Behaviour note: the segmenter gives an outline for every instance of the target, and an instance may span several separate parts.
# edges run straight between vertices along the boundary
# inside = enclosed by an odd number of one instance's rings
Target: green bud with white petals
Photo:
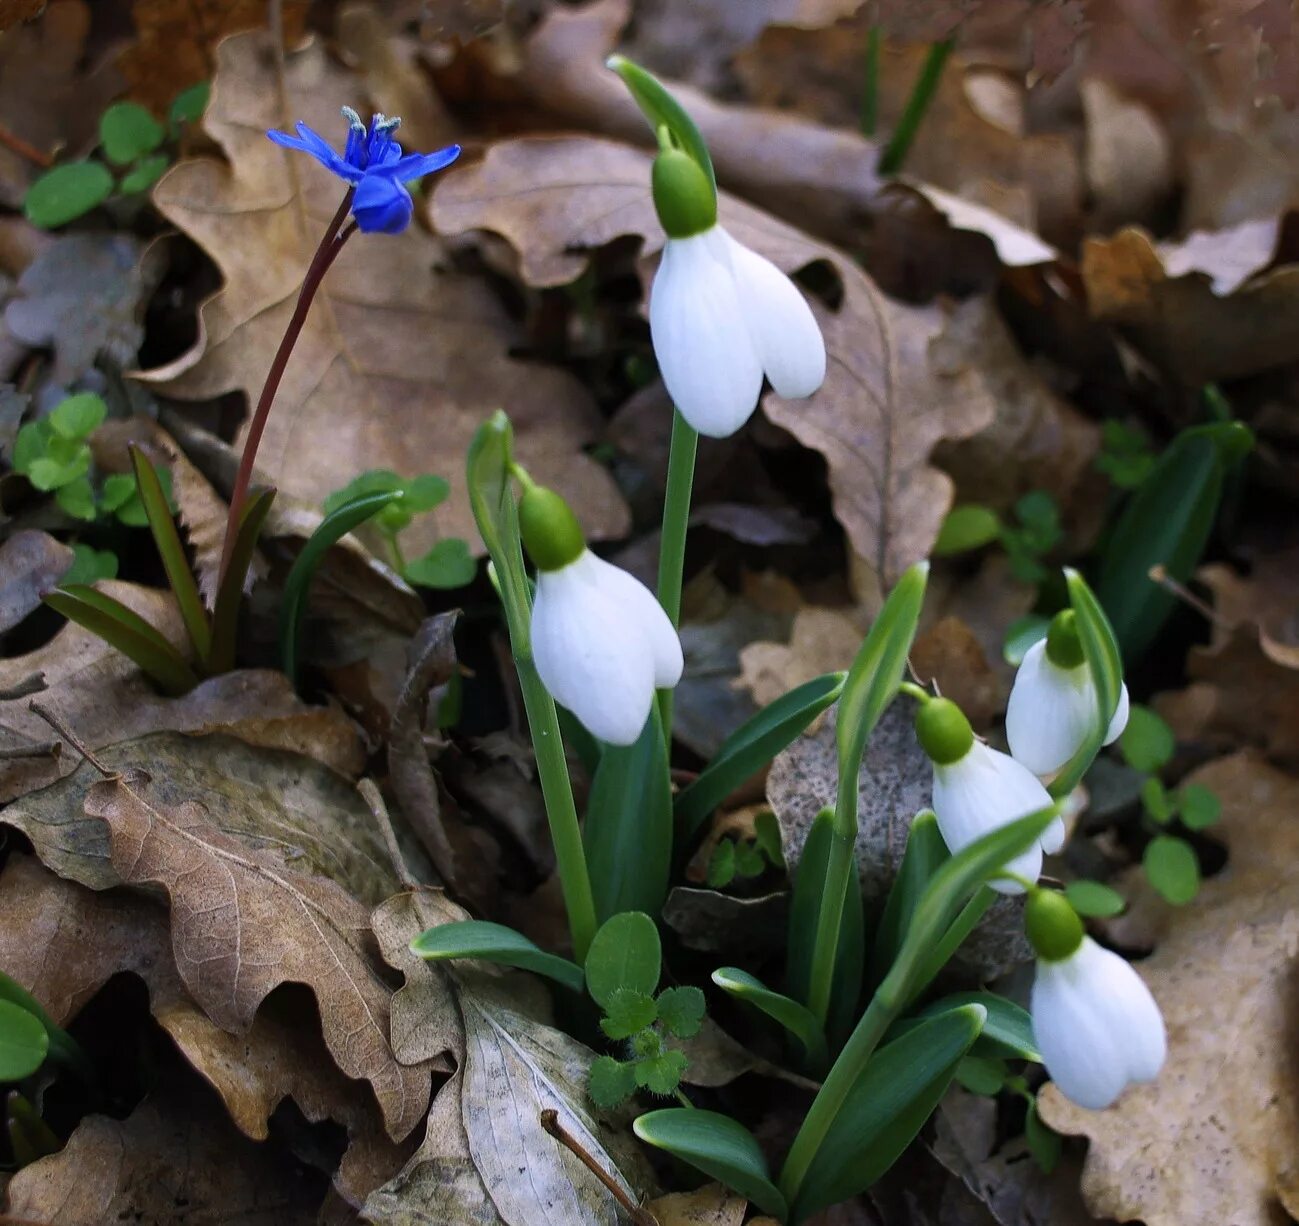
[[[717,223],[717,202],[715,189],[707,174],[689,154],[678,148],[664,148],[657,156],[652,167],[652,188],[654,204],[661,224],[669,238],[686,238],[710,230]]]
[[[931,761],[940,766],[950,765],[959,761],[967,755],[974,743],[974,736],[968,720],[957,704],[948,699],[939,697],[930,699],[922,704],[915,718],[916,733],[922,747]]]
[[[1027,936],[1038,957],[1050,961],[1059,961],[1072,956],[1081,945],[1085,934],[1083,924],[1076,911],[1062,893],[1054,890],[1037,888],[1030,892],[1025,904],[1025,922]]]
[[[540,572],[559,571],[576,560],[585,551],[586,545],[579,523],[564,499],[554,491],[540,486],[528,486],[519,502],[519,525],[521,538],[528,554]]]
[[[1086,660],[1081,640],[1077,628],[1075,612],[1070,608],[1057,613],[1050,623],[1046,638],[1046,654],[1049,660],[1060,669],[1069,670],[1082,666]]]

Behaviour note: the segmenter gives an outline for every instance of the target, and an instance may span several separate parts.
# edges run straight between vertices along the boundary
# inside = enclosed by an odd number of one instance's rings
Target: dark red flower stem
[[[350,187],[323,236],[304,278],[293,313],[272,363],[249,426],[230,500],[221,566],[221,578],[225,576],[251,481],[256,456],[271,408],[289,359],[304,324],[312,302],[326,273],[347,240],[356,228],[355,222],[342,230],[351,208],[354,192]]]

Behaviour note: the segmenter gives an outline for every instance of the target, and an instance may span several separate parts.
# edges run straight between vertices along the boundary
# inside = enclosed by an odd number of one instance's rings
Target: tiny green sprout
[[[1035,490],[1024,495],[1013,505],[1017,524],[1003,524],[1001,531],[1001,542],[1016,578],[1029,583],[1041,583],[1048,573],[1040,560],[1058,545],[1063,535],[1059,506],[1053,496],[1045,490]]]
[[[702,991],[694,986],[669,987],[654,997],[645,992],[625,987],[616,989],[605,998],[600,1026],[607,1037],[625,1048],[626,1059],[603,1055],[593,1064],[587,1085],[592,1097],[601,1107],[612,1108],[622,1104],[640,1088],[664,1097],[675,1093],[689,1064],[685,1054],[671,1045],[671,1040],[684,1040],[694,1037],[703,1025],[706,1003]]]
[[[1131,490],[1141,485],[1150,474],[1156,464],[1156,456],[1144,431],[1117,419],[1108,419],[1101,426],[1101,449],[1095,460],[1095,467],[1107,476],[1117,488]]]

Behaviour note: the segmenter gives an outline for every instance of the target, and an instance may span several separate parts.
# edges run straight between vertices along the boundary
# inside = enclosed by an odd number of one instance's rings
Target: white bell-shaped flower
[[[1097,1110],[1110,1106],[1129,1083],[1154,1080],[1165,1061],[1167,1046],[1165,1026],[1158,1006],[1142,978],[1127,961],[1083,935],[1081,922],[1064,914],[1068,904],[1059,894],[1046,890],[1035,892],[1026,909],[1027,932],[1039,955],[1030,1001],[1033,1032],[1046,1069],[1063,1094],[1080,1107]]]
[[[949,700],[938,698],[925,702],[916,718],[917,734],[933,765],[933,808],[940,832],[953,855],[992,831],[1051,806],[1053,800],[1038,778],[1015,760],[977,740],[959,708]],[[1064,825],[1058,816],[1038,841],[1005,865],[1006,870],[1032,882],[1041,874],[1043,852],[1055,852],[1064,842]],[[988,884],[1003,894],[1023,894],[1025,888],[1013,880],[995,879]]]
[[[808,303],[793,282],[771,262],[734,239],[717,221],[715,190],[700,166],[683,151],[670,148],[661,151],[654,165],[654,200],[668,237],[652,287],[649,312],[653,347],[666,388],[685,420],[701,434],[719,438],[735,433],[756,409],[765,375],[779,395],[789,398],[809,397],[825,380],[826,358],[823,336]]]
[[[1012,756],[1039,777],[1050,777],[1064,767],[1083,745],[1093,729],[1097,710],[1096,692],[1073,625],[1073,611],[1064,611],[1054,619],[1047,637],[1030,647],[1016,675],[1006,712],[1006,733]],[[1129,712],[1128,690],[1124,684],[1104,741],[1107,746],[1119,737],[1126,725]]]
[[[633,576],[588,551],[568,505],[554,492],[532,486],[520,503],[520,534],[538,569],[531,621],[532,653],[540,679],[556,701],[570,710],[595,737],[614,745],[632,745],[646,724],[657,689],[675,687],[683,672],[683,653],[676,630],[653,594]]]

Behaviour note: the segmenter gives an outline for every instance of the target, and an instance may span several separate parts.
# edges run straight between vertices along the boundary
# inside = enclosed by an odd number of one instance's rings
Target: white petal
[[[1067,832],[1063,816],[1057,815],[1040,838],[1041,847],[1045,854],[1053,855],[1060,851],[1064,845]]]
[[[1046,656],[1046,640],[1041,640],[1029,649],[1020,665],[1009,699],[1006,716],[1006,734],[1013,757],[1036,775],[1049,776],[1061,769],[1084,744],[1096,718],[1096,700],[1085,665],[1069,670],[1059,668]]]
[[[1128,691],[1126,684],[1122,684],[1118,703],[1113,717],[1107,730],[1104,744],[1109,745],[1118,739],[1126,727],[1130,713],[1130,703]]]
[[[667,391],[687,422],[701,434],[723,438],[737,431],[752,416],[762,387],[762,363],[746,325],[733,278],[725,233],[716,226],[701,235],[667,241],[652,287],[649,313],[653,347]]]
[[[1128,1080],[1148,1081],[1156,1077],[1164,1063],[1167,1046],[1165,1029],[1161,1013],[1149,989],[1135,968],[1119,955],[1103,948],[1086,938],[1083,947],[1090,947],[1087,954],[1089,983],[1096,1009],[1111,1030],[1124,1036],[1122,1047]]]
[[[531,624],[533,655],[540,677],[555,700],[572,711],[595,736],[611,744],[626,745],[636,741],[648,717],[654,697],[654,660],[636,618],[626,616],[619,600],[609,594],[601,580],[601,561],[587,551],[571,564],[559,570],[539,573]]]
[[[771,262],[727,234],[732,269],[741,307],[765,374],[778,394],[787,398],[803,398],[811,395],[821,386],[826,374],[826,351],[820,328],[805,298],[794,282]]]
[[[1029,1001],[1034,1035],[1048,1073],[1067,1098],[1086,1109],[1101,1109],[1112,1104],[1127,1083],[1127,1069],[1122,1047],[1125,1039],[1096,1008],[1088,973],[1088,945],[1099,949],[1085,937],[1082,947],[1071,958],[1058,961],[1040,961]]]
[[[991,831],[1047,807],[1053,802],[1040,781],[1026,768],[1009,757],[977,741],[959,762],[934,768],[933,806],[944,841],[953,855]],[[1042,848],[1040,840],[1005,865],[1008,870],[1034,881],[1041,873]],[[1008,894],[1023,893],[1021,885],[1007,881],[990,882],[995,891]]]
[[[683,670],[683,652],[679,636],[658,600],[646,586],[628,572],[591,554],[594,568],[599,568],[601,585],[618,602],[626,617],[634,620],[652,655],[655,685],[659,688],[673,688],[679,683]]]

